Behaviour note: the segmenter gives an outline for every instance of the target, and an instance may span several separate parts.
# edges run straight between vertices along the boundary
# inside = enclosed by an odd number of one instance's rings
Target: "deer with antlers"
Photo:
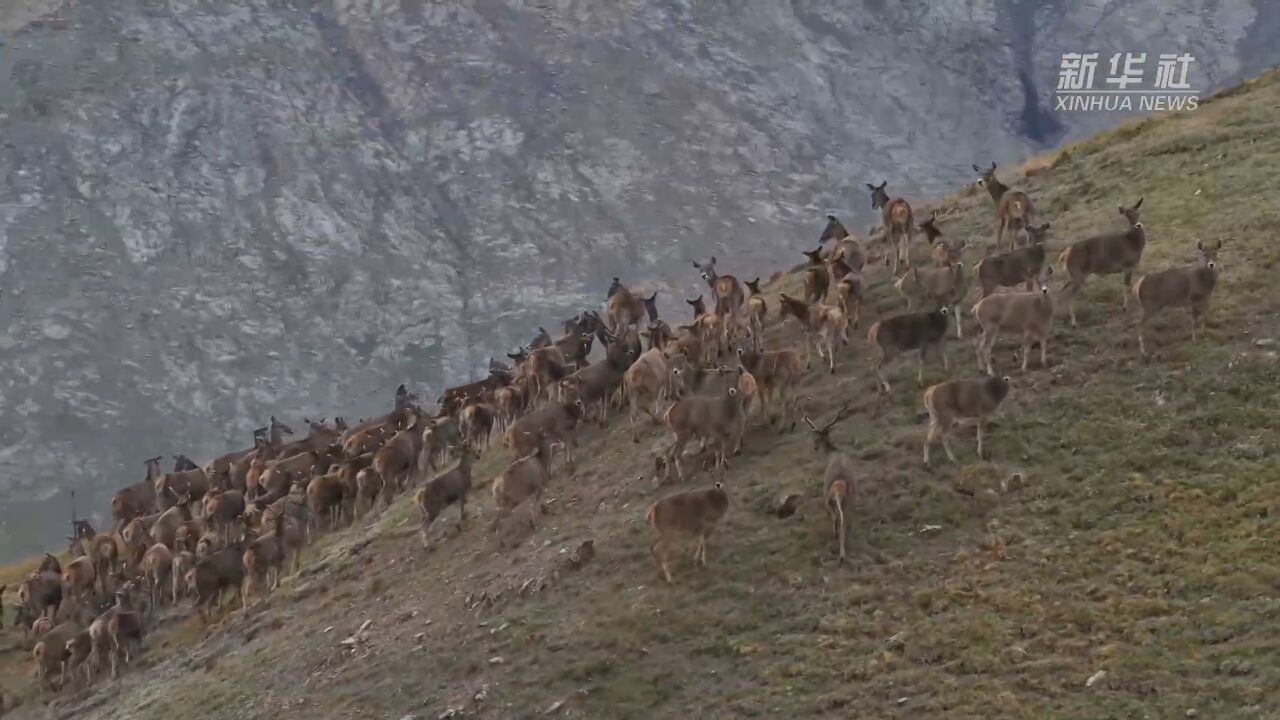
[[[813,451],[825,453],[827,460],[823,483],[823,496],[826,509],[833,522],[833,529],[838,540],[841,564],[846,560],[846,541],[849,516],[853,509],[859,490],[851,461],[848,456],[837,448],[830,438],[830,431],[838,423],[853,413],[851,407],[845,404],[832,419],[819,428],[805,415],[804,420],[813,435]]]

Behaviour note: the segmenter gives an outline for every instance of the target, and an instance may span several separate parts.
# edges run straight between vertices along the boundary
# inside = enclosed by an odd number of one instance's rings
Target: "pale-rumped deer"
[[[680,534],[697,536],[698,542],[693,556],[694,562],[706,565],[706,547],[707,541],[728,511],[729,499],[720,482],[715,482],[713,487],[676,493],[662,498],[648,508],[645,518],[647,523],[659,533],[659,540],[651,546],[651,554],[668,584],[673,581],[669,568],[669,552],[675,537]]]
[[[819,240],[819,245],[825,247],[828,241],[834,242],[826,257],[829,260],[841,259],[855,271],[861,272],[867,259],[866,254],[861,244],[834,215],[827,215],[828,222]]]
[[[985,187],[996,204],[997,208],[995,247],[999,249],[1006,230],[1012,230],[1014,234],[1011,238],[1010,249],[1012,250],[1019,231],[1029,225],[1034,215],[1034,207],[1025,192],[1012,190],[995,177],[996,164],[993,160],[990,168],[985,170],[975,164],[972,168],[982,176],[978,184]]]
[[[1055,310],[1053,295],[1047,283],[1053,269],[1049,267],[1045,283],[1038,291],[994,294],[981,300],[973,306],[972,312],[983,332],[976,347],[979,369],[991,376],[995,374],[992,365],[992,348],[1002,330],[1023,334],[1023,340],[1021,369],[1026,372],[1032,347],[1038,343],[1040,347],[1040,364],[1042,368],[1047,367],[1047,342],[1051,334]]]
[[[821,256],[821,247],[803,253],[809,260],[809,264],[805,269],[803,279],[805,303],[817,303],[825,301],[830,283],[830,277],[829,272]]]
[[[727,347],[730,341],[729,335],[736,328],[742,326],[741,313],[745,300],[745,296],[741,283],[734,276],[718,274],[715,268],[716,259],[713,255],[705,265],[693,260],[693,266],[697,268],[711,290],[714,303],[714,313],[719,318],[721,331],[724,335],[720,343],[722,348]]]
[[[882,221],[885,232],[885,239],[893,256],[892,265],[892,274],[897,277],[900,262],[910,263],[909,248],[914,228],[914,224],[911,205],[901,197],[891,199],[886,191],[887,179],[877,186],[866,182],[866,186],[870,189],[872,198],[872,209],[882,209]]]
[[[844,312],[838,307],[821,304],[811,304],[792,298],[784,293],[779,293],[781,318],[792,316],[798,319],[804,331],[806,347],[806,368],[811,367],[811,358],[813,347],[817,346],[819,358],[827,358],[830,373],[835,374],[835,354],[837,343],[847,345],[849,341],[847,333],[848,319]]]
[[[839,544],[840,563],[846,561],[846,540],[850,515],[856,502],[859,489],[850,458],[839,450],[830,438],[830,430],[853,412],[849,405],[844,405],[833,418],[821,427],[816,426],[806,415],[804,420],[812,432],[814,451],[824,453],[827,459],[823,482],[824,505],[833,523],[833,529]]]
[[[923,384],[923,364],[929,348],[936,348],[943,362],[944,370],[949,368],[944,346],[950,311],[945,305],[932,312],[908,313],[884,319],[873,324],[868,333],[868,341],[878,352],[873,366],[880,386],[886,394],[891,391],[890,385],[882,369],[900,354],[907,351],[919,349],[918,383]]]
[[[936,440],[940,440],[949,459],[954,463],[955,457],[949,445],[948,438],[957,420],[962,419],[977,419],[977,450],[979,457],[984,457],[984,421],[998,408],[1009,392],[1011,385],[1011,379],[1006,376],[948,381],[929,387],[924,394],[924,403],[929,415],[930,423],[923,450],[923,461],[926,466],[930,463],[930,446]]]
[[[1097,235],[1075,242],[1063,251],[1059,258],[1060,265],[1069,275],[1063,290],[1072,327],[1078,326],[1074,311],[1073,300],[1082,289],[1089,276],[1123,273],[1124,291],[1122,298],[1122,307],[1127,310],[1132,276],[1141,259],[1146,242],[1145,228],[1139,217],[1139,209],[1144,201],[1141,197],[1132,207],[1119,206],[1118,211],[1129,222],[1129,228],[1122,232],[1110,232]]]
[[[1166,307],[1188,307],[1191,315],[1191,333],[1193,344],[1197,339],[1197,326],[1202,324],[1217,282],[1218,271],[1217,256],[1222,246],[1221,239],[1212,246],[1206,246],[1202,241],[1198,241],[1196,247],[1202,258],[1203,264],[1186,267],[1175,268],[1149,273],[1138,279],[1133,288],[1134,297],[1142,307],[1143,314],[1138,324],[1137,335],[1141,355],[1147,356],[1143,331],[1154,315]]]
[[[614,277],[609,293],[607,314],[609,322],[608,332],[615,335],[622,333],[627,327],[639,324],[647,316],[651,322],[657,319],[656,291],[647,298],[634,293],[627,287],[619,282],[619,278]]]

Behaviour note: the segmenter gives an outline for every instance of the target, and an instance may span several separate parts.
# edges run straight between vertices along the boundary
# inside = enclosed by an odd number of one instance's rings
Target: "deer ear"
[[[991,169],[994,170],[995,170],[997,166],[995,161],[992,161],[991,165]]]
[[[867,188],[873,191],[877,189],[873,184],[869,183],[865,183]]]
[[[1198,240],[1196,246],[1197,250],[1203,251],[1204,247],[1203,242]]]
[[[974,171],[979,173],[983,172],[982,168],[981,168],[975,164],[971,164]]]
[[[1134,210],[1136,210],[1142,206],[1144,199],[1144,197],[1140,197],[1140,198],[1135,204],[1133,207]]]
[[[836,216],[829,214],[826,216],[829,222],[837,222]]]

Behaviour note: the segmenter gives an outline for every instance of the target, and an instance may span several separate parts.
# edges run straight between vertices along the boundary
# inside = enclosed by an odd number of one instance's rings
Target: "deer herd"
[[[1146,242],[1141,200],[1118,209],[1126,227],[1073,242],[1057,258],[1066,282],[1057,293],[1049,285],[1054,269],[1045,265],[1048,222],[1040,222],[1030,197],[999,182],[994,161],[989,168],[974,167],[995,205],[994,242],[988,254],[967,271],[961,252],[977,243],[949,243],[936,210],[918,225],[910,203],[887,192],[887,182],[867,185],[882,225],[863,239],[830,214],[816,248],[805,252],[802,297],[779,292],[772,307],[759,281],[721,274],[715,257],[694,264],[707,289],[688,303],[694,317],[673,327],[658,312],[656,291],[646,295],[613,277],[603,314],[589,309],[566,321],[558,338],[543,328],[504,363],[492,360],[485,379],[445,390],[431,413],[401,384],[389,413],[348,425],[343,419],[308,421],[305,438],[275,417],[253,434],[253,445],[197,465],[179,454],[171,472],[162,472],[159,457],[145,460],[145,477],[113,494],[111,531],[99,532],[86,520],[74,520],[67,562],[50,555],[17,589],[17,620],[32,648],[36,678],[43,687],[81,686],[132,661],[161,610],[188,599],[204,618],[231,593],[242,607],[279,583],[287,565],[296,572],[305,547],[321,532],[352,523],[404,493],[418,510],[420,543],[431,548],[434,521],[455,506],[460,530],[466,523],[476,461],[496,437],[515,457],[487,485],[494,501],[489,531],[505,546],[513,530],[527,529],[542,514],[557,455],[571,471],[580,427],[593,421],[604,427],[612,410],[627,411],[631,439],[639,444],[644,421],[667,426],[671,439],[653,458],[659,483],[685,479],[687,467],[710,466],[719,479],[711,487],[674,493],[652,503],[644,517],[659,535],[650,553],[668,583],[673,542],[681,535],[696,538],[695,562],[707,564],[707,542],[728,511],[727,470],[753,418],[785,434],[803,420],[812,436],[814,453],[827,458],[821,488],[842,563],[860,487],[854,463],[831,438],[831,429],[853,412],[847,403],[821,426],[802,411],[799,392],[816,353],[831,374],[861,317],[868,284],[882,259],[906,310],[878,318],[865,333],[875,387],[890,397],[890,365],[903,354],[918,353],[917,382],[924,386],[924,365],[931,357],[951,372],[944,345],[953,323],[957,340],[963,338],[962,304],[974,286],[978,377],[949,379],[923,389],[928,421],[922,460],[929,466],[931,446],[940,443],[950,461],[957,461],[948,438],[960,420],[977,423],[977,455],[984,457],[984,426],[1014,387],[995,367],[992,351],[999,336],[1021,336],[1021,368],[1025,373],[1037,344],[1041,369],[1046,366],[1054,319],[1063,300],[1073,328],[1077,325],[1073,302],[1091,275],[1123,274],[1125,308],[1130,292],[1143,310],[1136,337],[1145,358],[1148,321],[1163,308],[1186,306],[1191,313],[1193,341],[1215,288],[1220,241],[1196,246],[1203,262],[1149,273],[1133,282]],[[795,324],[803,335],[804,350],[768,347],[766,328]],[[923,235],[932,267],[912,263],[913,242]],[[596,342],[604,349],[599,360],[589,359]]]

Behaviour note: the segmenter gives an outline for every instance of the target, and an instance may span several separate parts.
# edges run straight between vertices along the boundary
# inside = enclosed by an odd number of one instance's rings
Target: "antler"
[[[833,419],[826,423],[822,429],[824,431],[828,430],[836,424],[847,417],[852,414],[853,409],[850,404],[845,403],[840,409],[833,418]]]

